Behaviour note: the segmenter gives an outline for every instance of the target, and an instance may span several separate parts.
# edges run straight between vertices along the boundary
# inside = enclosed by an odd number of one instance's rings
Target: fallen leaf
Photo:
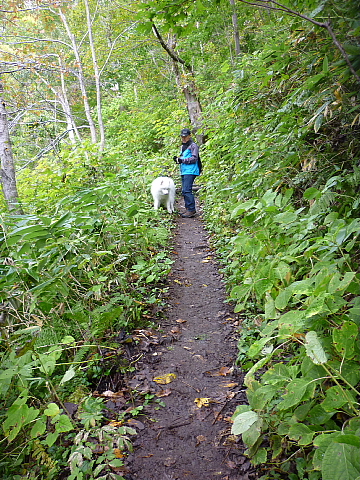
[[[235,397],[237,393],[235,392],[229,392],[231,391],[227,392],[227,398],[230,399],[234,398]]]
[[[176,334],[180,333],[181,331],[179,326],[176,326],[171,329],[171,333]]]
[[[219,371],[219,375],[221,376],[225,376],[232,372],[232,368],[226,367],[221,367]]]
[[[166,390],[162,390],[156,393],[156,396],[159,397],[164,397],[168,396],[172,393],[170,389],[164,389]]]
[[[191,348],[186,346],[183,346],[183,348],[187,350],[191,350]]]
[[[99,396],[114,398],[120,397],[124,397],[124,393],[120,391],[120,392],[105,391]]]
[[[114,453],[116,457],[117,458],[124,458],[125,456],[122,451],[118,448],[116,448],[114,449]]]
[[[177,319],[176,322],[182,324],[180,323],[184,323],[188,321],[187,320],[179,319]]]
[[[199,408],[203,407],[204,406],[209,406],[211,398],[196,398],[194,401],[198,407]]]
[[[182,285],[182,282],[178,280],[174,279],[174,282],[179,284]]]
[[[173,373],[169,373],[161,376],[155,377],[154,377],[153,381],[159,384],[168,384],[175,380],[177,377],[177,375]]]
[[[204,287],[208,287],[209,286],[205,284],[201,285]]]
[[[228,383],[221,385],[223,388],[232,388],[238,386],[238,383],[232,382],[234,383]]]
[[[167,466],[171,466],[175,464],[176,463],[176,459],[172,458],[174,457],[169,457],[164,461],[164,465]]]
[[[108,424],[111,426],[116,427],[121,427],[123,424],[123,422],[116,421],[112,421]]]
[[[193,357],[200,358],[198,359],[205,360],[203,356],[201,355],[193,355]]]
[[[206,441],[206,437],[202,435],[198,435],[196,438],[197,441],[196,446],[198,446],[201,442]]]
[[[225,462],[230,469],[232,469],[237,468],[237,464],[234,462],[230,460],[228,460]]]

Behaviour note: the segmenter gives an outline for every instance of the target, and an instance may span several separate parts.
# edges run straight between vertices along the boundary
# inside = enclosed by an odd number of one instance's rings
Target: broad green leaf
[[[273,281],[270,279],[260,279],[262,280],[257,280],[254,285],[254,289],[258,297],[261,297],[273,287]]]
[[[243,433],[249,429],[258,419],[259,417],[257,413],[251,410],[240,414],[235,417],[234,422],[231,429],[231,433],[235,435],[239,435]]]
[[[297,220],[298,216],[295,212],[285,212],[277,215],[275,215],[274,220],[275,222],[285,224],[289,224]]]
[[[344,443],[340,443],[334,442],[328,446],[324,454],[324,457],[322,463],[322,480],[353,480],[360,475],[360,460],[359,449],[355,446]]]
[[[254,410],[260,411],[264,409],[265,405],[273,399],[275,395],[279,393],[279,387],[277,384],[273,385],[263,385],[255,390],[253,393],[248,392],[249,394],[249,402],[251,406]]]
[[[61,385],[72,379],[75,376],[76,372],[72,365],[65,373],[62,379],[61,378],[60,385]]]
[[[309,331],[305,336],[305,346],[306,352],[309,358],[317,365],[326,363],[328,360],[327,356],[321,344],[315,331]]]
[[[45,415],[53,417],[59,414],[60,413],[60,409],[57,404],[53,403],[49,403],[47,407],[44,412]]]
[[[305,325],[304,318],[304,312],[301,310],[291,310],[280,317],[278,321],[279,329],[279,336],[286,336],[293,335],[298,332],[303,330]]]
[[[335,440],[335,442],[339,443],[343,443],[355,446],[355,447],[360,448],[360,437],[356,435],[347,434],[339,436]]]
[[[332,444],[335,438],[342,434],[340,432],[335,432],[331,433],[321,434],[314,438],[313,445],[316,447],[315,450],[312,462],[313,462],[313,466],[315,470],[321,470],[324,456],[325,452],[330,444]]]
[[[267,294],[266,296],[265,311],[265,320],[273,319],[277,318],[277,312],[275,306],[275,302],[273,298],[272,298],[270,294]]]
[[[331,418],[335,415],[336,411],[329,412],[325,412],[325,410],[320,406],[322,405],[315,405],[310,411],[308,414],[307,419],[311,424],[320,425],[324,424],[325,423]]]
[[[307,388],[309,384],[309,381],[300,378],[292,381],[286,386],[287,393],[283,395],[283,400],[278,405],[278,410],[285,410],[291,407],[300,403],[306,392]]]
[[[251,290],[251,285],[240,285],[233,287],[230,294],[230,297],[239,301],[241,301]]]
[[[339,353],[347,359],[351,359],[354,353],[355,344],[357,340],[358,334],[358,328],[356,324],[352,322],[347,321],[342,325],[341,329],[333,328],[333,341],[335,348]]]
[[[335,410],[339,409],[349,402],[353,400],[350,390],[346,392],[346,396],[343,389],[340,386],[336,385],[327,389],[326,394],[324,401],[320,404],[326,412],[332,412]]]
[[[32,428],[30,433],[31,437],[31,438],[35,438],[38,436],[42,435],[46,430],[46,420],[42,419],[40,419],[36,421]]]
[[[271,205],[275,202],[274,201],[278,194],[277,192],[270,189],[265,192],[265,193],[261,198],[266,205]]]
[[[275,276],[281,280],[287,279],[285,278],[291,275],[291,267],[286,263],[282,261],[276,265],[276,266],[274,270],[275,274]]]
[[[321,197],[322,193],[317,189],[313,187],[309,187],[311,188],[306,189],[304,193],[303,192],[303,197],[309,200],[312,199],[317,199]]]
[[[261,433],[262,422],[263,423],[261,418],[260,418],[252,424],[242,435],[242,440],[245,444],[245,445],[249,447],[254,445],[258,439]]]
[[[54,433],[49,433],[44,441],[44,443],[50,447],[55,443],[59,436],[59,433],[57,432],[52,432]]]
[[[313,431],[307,426],[301,423],[297,423],[297,424],[291,426],[289,432],[289,438],[293,440],[297,440],[299,445],[309,445],[312,441],[313,438],[315,434],[315,432]]]
[[[75,345],[76,342],[73,336],[68,335],[62,338],[60,343],[63,344],[71,344]]]
[[[55,431],[59,433],[66,432],[70,431],[74,429],[74,427],[70,419],[67,414],[64,414],[60,415],[56,423],[55,424]]]
[[[306,318],[310,318],[321,313],[327,313],[331,312],[330,305],[331,300],[333,300],[333,296],[328,293],[324,292],[317,296],[313,295],[310,299],[309,306],[306,310],[305,314]]]
[[[314,279],[310,278],[306,278],[308,279],[293,282],[288,288],[291,289],[292,292],[295,296],[295,294],[300,295],[308,295],[312,292],[313,288]]]
[[[279,295],[276,297],[275,302],[275,307],[280,310],[281,310],[285,309],[288,304],[289,301],[292,296],[292,289],[288,287],[280,291]]]
[[[252,456],[251,461],[254,466],[265,463],[267,459],[267,450],[264,448],[260,448],[260,449],[256,451],[256,453]]]
[[[263,338],[254,342],[253,343],[250,347],[247,354],[251,358],[253,358],[259,354],[264,347],[269,341],[273,340],[274,337],[266,337],[264,338]]]
[[[231,214],[231,218],[235,218],[237,216],[242,214],[246,211],[247,211],[254,206],[257,202],[257,200],[248,200],[246,201],[241,203],[235,207]]]
[[[272,353],[270,353],[270,354],[260,360],[253,365],[247,373],[244,379],[244,383],[250,390],[252,389],[252,385],[255,381],[254,374],[268,362],[272,355]]]
[[[348,311],[348,315],[350,319],[351,320],[359,326],[360,326],[360,297],[355,297],[350,304],[352,306],[351,307]]]

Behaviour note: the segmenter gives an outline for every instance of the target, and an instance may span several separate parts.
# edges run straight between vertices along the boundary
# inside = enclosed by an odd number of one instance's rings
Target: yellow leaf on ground
[[[197,404],[198,408],[200,408],[204,406],[209,406],[211,399],[209,398],[197,398],[193,401]]]
[[[159,384],[168,384],[175,380],[177,377],[177,375],[173,373],[168,373],[154,378],[153,381]]]
[[[119,421],[113,421],[109,422],[109,425],[115,427],[121,427],[123,424],[123,422]]]
[[[124,458],[125,456],[121,450],[117,448],[114,449],[114,453],[116,457],[117,458]]]

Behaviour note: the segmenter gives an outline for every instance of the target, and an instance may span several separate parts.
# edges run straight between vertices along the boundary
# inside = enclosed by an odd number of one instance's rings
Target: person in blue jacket
[[[194,217],[196,213],[195,202],[195,198],[192,191],[193,184],[196,177],[200,175],[199,158],[199,147],[193,140],[191,137],[191,131],[187,128],[182,129],[180,134],[182,142],[180,157],[174,157],[175,162],[180,165],[180,171],[182,182],[182,193],[186,209],[185,212],[180,214],[184,218],[189,218]]]

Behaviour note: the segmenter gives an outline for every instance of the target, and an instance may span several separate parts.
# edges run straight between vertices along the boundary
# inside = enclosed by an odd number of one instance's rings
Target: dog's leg
[[[154,199],[154,209],[157,210],[159,209],[160,205],[160,200],[158,199]]]
[[[173,205],[170,198],[168,198],[166,206],[167,210],[169,213],[173,213],[174,210]]]

